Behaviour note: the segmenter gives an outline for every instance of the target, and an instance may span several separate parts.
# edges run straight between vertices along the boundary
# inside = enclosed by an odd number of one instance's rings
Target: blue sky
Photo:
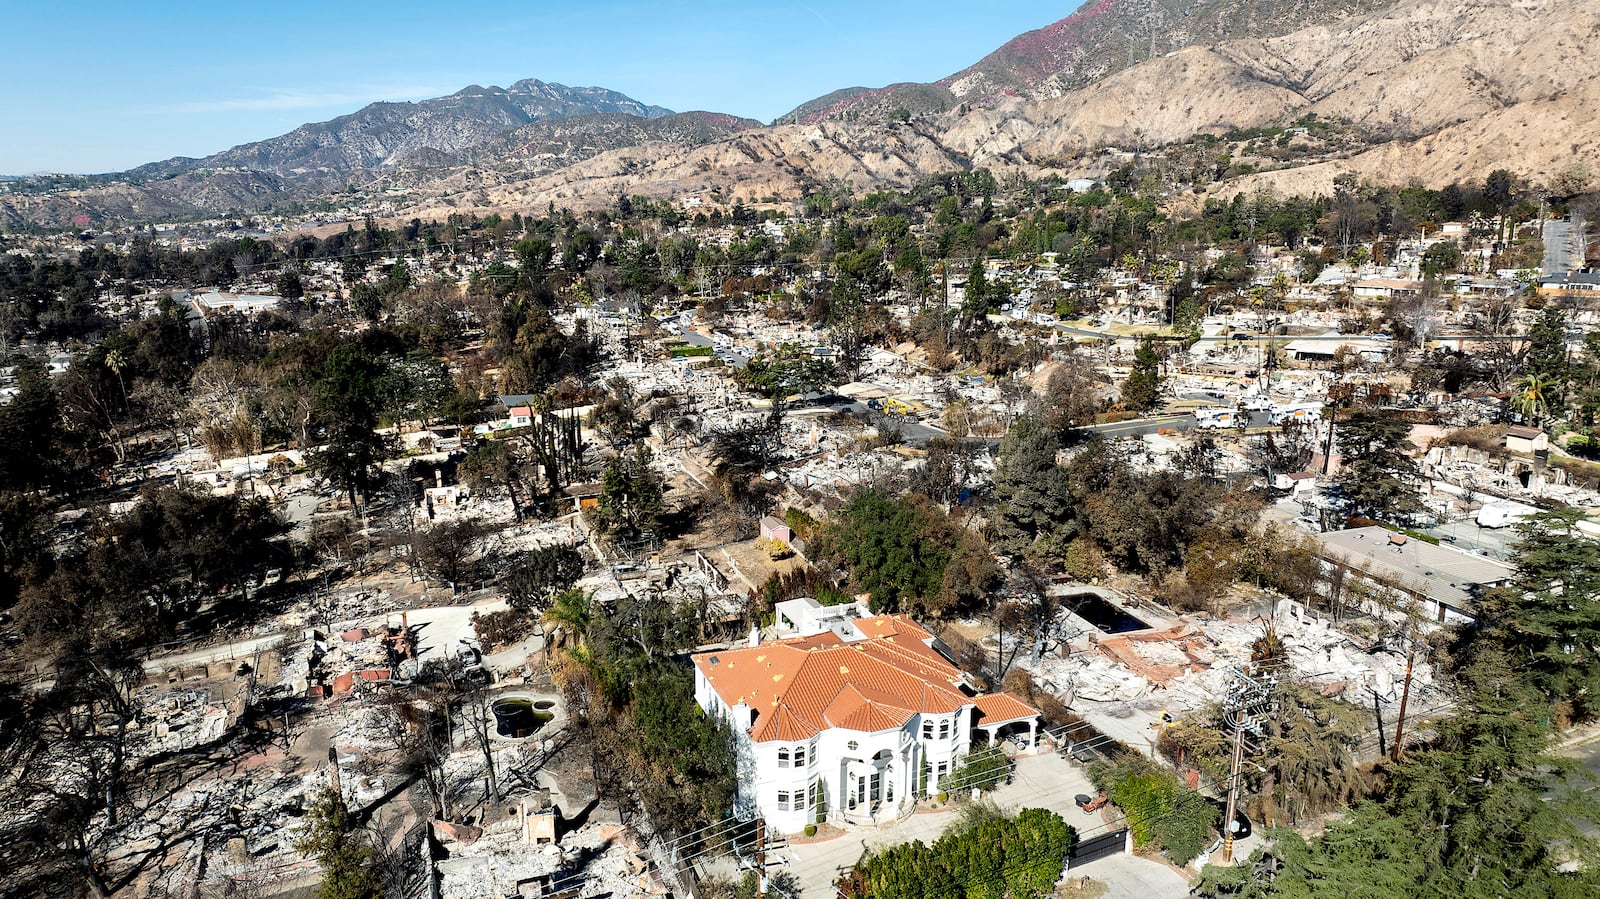
[[[473,83],[505,85],[529,77],[572,85],[601,85],[674,110],[709,109],[768,121],[807,100],[840,87],[933,80],[962,69],[1016,35],[1067,16],[1077,4],[927,0],[810,0],[793,3],[710,0],[670,4],[607,0],[555,2],[457,2],[361,4],[328,2],[198,3],[175,0],[63,3],[23,0],[5,12],[0,46],[0,173],[113,171],[176,155],[199,156],[356,110],[370,101],[416,99],[447,94]]]

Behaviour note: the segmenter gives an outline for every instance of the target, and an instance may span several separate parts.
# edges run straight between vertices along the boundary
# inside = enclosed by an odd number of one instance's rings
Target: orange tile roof
[[[756,742],[778,741],[795,742],[809,739],[818,733],[817,729],[803,721],[780,701],[771,714],[760,717],[751,735]]]
[[[844,640],[831,630],[826,630],[817,634],[803,637],[794,637],[779,641],[781,644],[795,646],[808,649],[821,647],[842,645]]]
[[[865,701],[856,710],[839,719],[837,726],[846,729],[870,733],[894,729],[902,726],[910,719],[912,712],[880,705],[870,701]]]
[[[1038,716],[1039,712],[1009,692],[982,695],[976,698],[977,716],[975,723],[985,725],[999,725]]]
[[[913,636],[918,641],[932,637],[931,633],[917,624],[908,616],[901,614],[874,616],[853,621],[859,630],[869,638],[890,638],[901,634]]]
[[[804,739],[832,727],[873,732],[900,727],[916,713],[948,714],[975,702],[962,692],[962,673],[924,642],[932,636],[905,616],[880,616],[855,622],[870,639],[847,643],[831,632],[694,656],[694,663],[728,707],[744,702],[756,713],[750,736],[758,742]]]

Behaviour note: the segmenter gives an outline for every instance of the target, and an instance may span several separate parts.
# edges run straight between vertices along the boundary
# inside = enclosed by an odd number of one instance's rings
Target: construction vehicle
[[[904,415],[910,415],[922,409],[920,405],[910,401],[895,397],[888,397],[883,402],[883,408],[885,412]]]

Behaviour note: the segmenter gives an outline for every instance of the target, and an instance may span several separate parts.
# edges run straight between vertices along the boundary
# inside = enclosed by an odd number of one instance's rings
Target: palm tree
[[[581,589],[574,588],[558,594],[544,613],[542,620],[547,640],[547,645],[562,648],[582,646],[592,620],[593,608],[593,597]]]
[[[1513,401],[1519,410],[1537,425],[1541,423],[1548,410],[1548,396],[1552,388],[1552,381],[1547,376],[1534,372],[1528,372],[1516,383]]]
[[[127,357],[121,349],[111,349],[106,352],[104,359],[105,366],[117,377],[124,401],[124,406],[128,406],[128,393],[123,375],[127,362]]]

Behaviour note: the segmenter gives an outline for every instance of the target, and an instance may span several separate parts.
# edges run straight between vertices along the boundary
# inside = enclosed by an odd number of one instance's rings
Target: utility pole
[[[1403,687],[1398,717],[1391,754],[1392,761],[1399,762],[1403,755],[1403,734],[1413,673],[1413,666],[1416,650],[1416,642],[1413,635],[1408,631],[1408,637],[1409,643]]]
[[[1232,864],[1241,771],[1243,760],[1244,733],[1247,729],[1258,736],[1262,733],[1266,716],[1271,710],[1273,692],[1276,686],[1276,678],[1270,675],[1262,678],[1255,677],[1243,670],[1235,670],[1229,694],[1222,701],[1223,719],[1234,728],[1234,740],[1223,830],[1222,864]]]
[[[764,816],[758,816],[756,820],[756,851],[757,899],[766,899],[767,887],[765,844],[766,840]]]

